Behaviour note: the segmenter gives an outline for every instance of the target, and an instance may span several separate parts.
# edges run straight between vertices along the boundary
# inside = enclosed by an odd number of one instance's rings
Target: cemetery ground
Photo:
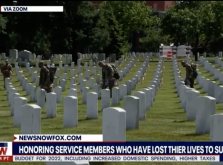
[[[127,136],[127,141],[210,141],[210,134],[202,135],[195,135],[195,121],[187,121],[185,112],[181,107],[177,94],[174,82],[173,70],[171,61],[165,61],[163,71],[163,84],[158,91],[155,101],[153,102],[153,106],[146,114],[146,120],[140,120],[139,129],[126,131]],[[98,101],[99,111],[99,115],[98,119],[90,120],[86,118],[86,105],[81,103],[81,96],[79,93],[78,98],[78,126],[73,128],[63,128],[63,103],[57,104],[57,118],[47,119],[46,120],[44,107],[42,110],[41,128],[43,134],[102,134],[102,112],[100,109],[100,100]],[[13,126],[13,118],[10,114],[10,110],[5,90],[3,86],[3,79],[1,76],[0,87],[0,137],[0,141],[12,141],[14,134],[20,134],[20,128]],[[157,63],[157,59],[153,59],[149,64],[143,81],[137,84],[135,91],[148,87],[154,75]],[[204,165],[209,163],[159,163],[155,162],[141,163],[123,163],[89,163],[95,165],[136,165],[140,164],[159,165],[164,164],[185,165],[200,164]],[[141,66],[143,59],[140,58],[136,64],[119,84],[123,84],[127,80],[131,79]],[[23,90],[13,72],[12,83],[18,90],[21,96],[29,98]],[[68,96],[68,91],[70,87],[69,74],[65,92],[63,92],[63,97]],[[19,164],[28,165],[44,165],[47,163],[29,163],[24,162],[20,163],[13,163],[15,165]],[[123,68],[130,60],[127,60],[118,67]],[[181,72],[183,78],[186,71],[181,66]],[[23,68],[24,74],[25,76],[30,78],[25,68]],[[217,112],[222,109],[222,104],[217,106]],[[198,69],[206,76],[210,76],[200,68]],[[12,164],[12,163],[1,163],[1,165],[8,164]],[[121,100],[119,107],[122,107],[122,102]],[[197,85],[194,88],[199,89]]]
[[[202,67],[199,63],[198,65],[198,69],[200,73],[201,71],[201,75],[205,77],[205,78],[215,82],[217,83],[215,84],[220,86],[219,81],[215,80],[214,81],[214,76],[211,75],[210,72],[206,71],[203,66]],[[198,85],[198,83],[195,83],[195,87],[194,88],[200,92],[200,96],[207,96],[207,93],[202,91],[202,90]],[[221,67],[218,67],[217,64],[214,63],[214,61],[215,61],[213,57],[210,57],[205,59],[209,60],[210,63],[216,67],[216,69],[220,69],[222,71]],[[223,104],[220,103],[216,104],[216,113],[222,113],[222,105]]]

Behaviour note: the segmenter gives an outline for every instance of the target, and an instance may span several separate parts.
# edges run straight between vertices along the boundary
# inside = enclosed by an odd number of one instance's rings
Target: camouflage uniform
[[[186,74],[185,85],[190,85],[191,89],[192,88],[194,87],[194,83],[193,70],[191,65],[187,63],[185,65],[186,70]]]
[[[4,81],[4,88],[5,86],[5,80],[6,78],[10,78],[12,73],[12,66],[10,64],[6,63],[6,64],[2,66],[1,71],[2,75],[3,73]],[[6,62],[8,62],[7,60]]]
[[[44,66],[43,66],[40,71],[40,77],[39,84],[40,88],[44,89],[47,93],[53,92],[53,84],[50,80],[50,73],[48,69]]]
[[[111,65],[109,64],[108,63],[106,68],[102,68],[102,82],[103,80],[102,85],[102,89],[106,89],[108,86],[110,90],[110,94],[112,97],[112,89],[115,85],[114,71]],[[108,82],[108,84],[106,84],[106,79]]]

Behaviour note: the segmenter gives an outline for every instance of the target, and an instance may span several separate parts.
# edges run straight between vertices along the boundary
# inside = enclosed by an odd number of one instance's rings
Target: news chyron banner
[[[64,11],[63,6],[1,6],[0,8],[0,12],[62,12]]]
[[[12,142],[0,142],[0,162],[12,162],[13,160],[13,159],[12,152],[13,154],[12,147]]]
[[[91,162],[223,162],[223,142],[107,142],[103,141],[103,135],[50,135],[43,134],[39,135],[14,135],[14,142],[0,142],[0,162],[71,162],[85,161]]]

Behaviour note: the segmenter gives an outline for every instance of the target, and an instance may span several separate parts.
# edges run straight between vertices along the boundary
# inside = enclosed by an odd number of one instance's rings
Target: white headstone
[[[139,117],[140,120],[145,120],[146,118],[146,104],[145,100],[146,102],[145,97],[145,93],[141,91],[136,91],[138,92],[134,92],[133,95],[134,96],[138,97],[140,99],[139,103],[140,102]]]
[[[126,141],[126,112],[124,109],[120,108],[112,107],[108,107],[110,108],[106,108],[103,110],[102,125],[103,141]]]
[[[11,49],[9,53],[9,56],[15,59],[19,58],[18,57],[18,50],[14,49]]]
[[[219,141],[219,142],[221,141],[222,143],[223,139],[223,131],[221,131],[223,127],[223,115],[222,113],[220,114],[215,114],[211,116],[210,123],[210,140],[213,141]]]
[[[54,89],[54,90],[56,94],[57,98],[57,103],[61,103],[62,101],[62,87],[58,86]]]
[[[77,97],[77,90],[75,89],[71,89],[73,88],[69,89],[69,93],[68,94],[69,96],[73,96]]]
[[[127,130],[134,129],[138,129],[139,127],[139,115],[140,101],[138,97],[132,96],[126,96],[123,101],[123,108],[126,112],[126,128]]]
[[[45,90],[43,89],[39,89],[37,95],[38,95],[37,98],[37,105],[38,105],[43,108],[45,104]]]
[[[82,104],[86,104],[87,102],[87,94],[89,91],[89,87],[83,87],[82,90]]]
[[[20,97],[20,94],[18,93],[14,93],[10,94],[10,101],[11,103],[10,110],[12,117],[14,114],[14,98],[16,97]]]
[[[93,92],[89,92],[87,95],[87,118],[90,119],[94,119],[98,118],[98,97],[97,93]]]
[[[108,89],[102,89],[101,92],[101,107],[102,111],[104,108],[108,108],[110,105],[110,90]]]
[[[27,103],[27,99],[24,97],[15,97],[14,100],[14,113],[13,122],[15,127],[19,127],[21,126],[21,122],[23,118],[21,109],[23,105],[26,105]]]
[[[215,114],[216,103],[216,99],[212,97],[208,96],[201,96],[203,97],[199,97],[196,99],[197,105],[196,123],[196,134],[203,134],[210,133],[210,116],[214,114]]]
[[[114,106],[118,106],[120,102],[120,91],[118,90],[121,90],[117,87],[113,87],[115,88],[112,88],[112,105]]]
[[[57,98],[56,93],[50,92],[52,93],[46,93],[46,118],[55,118],[57,115]]]
[[[26,104],[21,107],[22,116],[21,127],[21,134],[40,134],[41,132],[41,107],[37,106],[39,105],[31,104],[33,105]]]
[[[63,122],[63,126],[66,128],[72,127],[76,127],[78,124],[78,101],[77,97],[73,96],[67,96],[69,97],[64,97],[64,107]]]

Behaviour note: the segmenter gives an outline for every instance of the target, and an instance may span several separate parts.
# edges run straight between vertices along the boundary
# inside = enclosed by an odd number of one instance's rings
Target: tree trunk
[[[195,38],[195,50],[194,48],[195,52],[194,50],[195,53],[194,58],[195,56],[195,61],[198,61],[198,51],[199,39],[199,35],[200,34],[196,33]]]
[[[75,48],[73,48],[72,55],[72,60],[75,64],[76,65],[77,65],[78,57],[78,56],[77,52]]]
[[[73,43],[72,56],[72,60],[75,64],[76,65],[77,65],[78,57],[78,52],[76,44],[73,39]]]

